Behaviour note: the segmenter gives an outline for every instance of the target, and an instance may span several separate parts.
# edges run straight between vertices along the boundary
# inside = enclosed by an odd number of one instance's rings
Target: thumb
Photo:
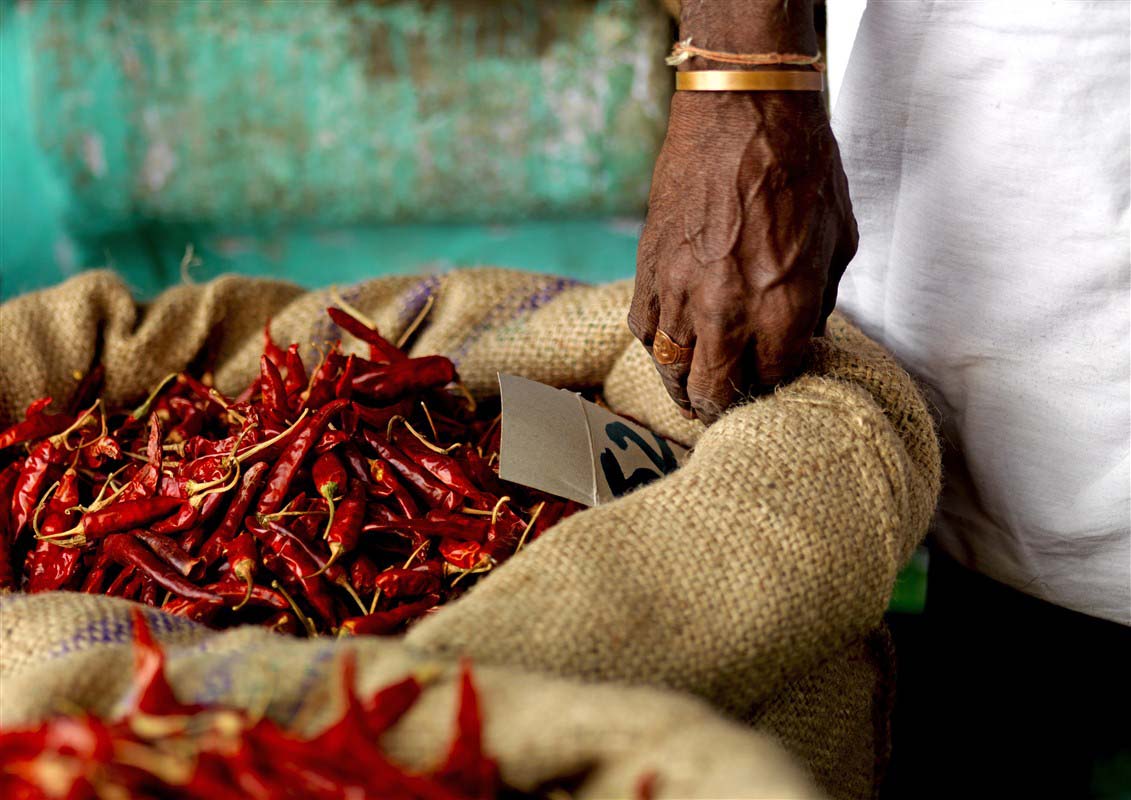
[[[832,255],[818,323],[814,335],[824,336],[827,319],[835,308],[838,296],[839,284],[849,264],[856,254],[858,246],[858,235],[855,219],[850,216],[849,223],[840,237]]]

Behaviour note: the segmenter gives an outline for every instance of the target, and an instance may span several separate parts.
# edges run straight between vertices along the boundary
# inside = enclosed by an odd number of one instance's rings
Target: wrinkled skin
[[[648,215],[639,247],[635,289],[628,323],[635,336],[650,350],[657,327],[682,346],[694,347],[690,363],[656,365],[672,398],[688,417],[695,416],[708,424],[745,395],[761,393],[798,372],[811,337],[823,333],[825,321],[836,303],[837,285],[857,247],[857,231],[840,157],[819,92],[677,92],[673,98],[668,133],[654,172]]]

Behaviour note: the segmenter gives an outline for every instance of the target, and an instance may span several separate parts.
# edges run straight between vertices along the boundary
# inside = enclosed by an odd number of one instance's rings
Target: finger
[[[632,333],[646,348],[650,349],[653,341],[658,322],[659,312],[659,305],[658,298],[653,288],[647,285],[642,286],[638,276],[627,320],[628,326]]]
[[[679,347],[693,348],[695,344],[693,329],[688,315],[687,296],[683,292],[672,290],[664,292],[660,307],[657,331],[662,331]],[[653,361],[669,394],[682,411],[690,411],[692,407],[687,394],[686,383],[692,359],[680,356],[674,363],[662,364],[656,360],[654,352]]]
[[[775,305],[777,313],[759,320],[758,333],[753,349],[753,364],[748,363],[752,392],[765,392],[796,375],[801,369],[809,342],[816,328],[821,308],[815,303],[792,305],[782,300],[779,305]]]
[[[658,255],[654,226],[646,224],[638,247],[634,291],[628,317],[628,325],[633,334],[646,348],[650,349],[658,322],[659,312],[658,288],[656,284],[656,266]]]
[[[821,312],[815,332],[816,336],[823,336],[828,318],[835,308],[838,295],[839,284],[849,264],[856,254],[858,243],[858,236],[855,221],[851,216],[847,225],[832,255],[826,286],[824,291]]]
[[[744,354],[748,348],[748,343],[737,327],[729,324],[724,315],[702,315],[697,318],[697,334],[696,345],[686,384],[687,394],[697,417],[709,426],[741,397],[746,381],[743,371]]]

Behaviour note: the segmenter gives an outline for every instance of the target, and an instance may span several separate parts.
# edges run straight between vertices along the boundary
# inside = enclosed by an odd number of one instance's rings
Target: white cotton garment
[[[933,530],[935,544],[961,563],[1020,591],[1095,617],[1131,625],[1131,249],[1129,245],[1131,9],[1126,1],[934,2],[871,0],[866,9],[833,117],[861,233],[860,249],[841,283],[840,308],[891,351],[923,382],[943,424],[945,489]]]

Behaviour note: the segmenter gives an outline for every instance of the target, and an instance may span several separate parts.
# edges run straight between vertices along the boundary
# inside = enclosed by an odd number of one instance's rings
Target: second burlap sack
[[[653,689],[588,685],[511,668],[475,665],[472,672],[482,707],[484,746],[508,786],[528,792],[555,785],[569,785],[576,800],[641,796],[640,783],[649,781],[655,798],[760,798],[764,800],[815,800],[822,795],[769,737],[722,717],[700,701]],[[298,640],[253,627],[215,633],[181,618],[146,609],[147,623],[167,655],[166,675],[180,701],[244,709],[267,716],[298,735],[311,735],[330,725],[343,712],[342,659],[351,652],[357,663],[357,691],[363,697],[412,673],[425,684],[423,694],[410,713],[381,738],[381,748],[397,763],[418,771],[440,764],[455,732],[455,665],[412,656],[396,639],[380,638]],[[100,716],[112,716],[128,707],[134,689],[131,611],[140,606],[120,599],[56,592],[50,595],[0,596],[0,730],[30,724],[65,709],[83,709]]]
[[[660,686],[689,691],[742,718],[771,722],[835,795],[860,796],[854,787],[874,782],[883,724],[869,722],[872,741],[860,744],[858,718],[797,711],[812,726],[840,720],[842,729],[823,731],[823,742],[853,739],[855,746],[818,747],[780,720],[782,696],[813,696],[803,688],[814,674],[851,674],[852,652],[876,652],[865,640],[879,627],[897,572],[926,530],[939,488],[939,452],[930,415],[911,379],[885,352],[838,316],[813,349],[806,374],[775,392],[734,409],[708,430],[677,415],[647,356],[624,325],[632,285],[625,282],[593,287],[526,273],[481,268],[427,278],[390,278],[365,282],[344,293],[395,339],[431,296],[435,303],[412,351],[449,354],[474,393],[494,393],[499,370],[566,387],[602,387],[610,406],[696,449],[682,470],[611,504],[576,514],[499,568],[464,597],[411,630],[406,644],[417,653],[436,656],[467,654],[480,663],[510,664],[559,675]],[[311,342],[342,336],[323,313],[331,295],[272,282],[227,277],[202,286],[177,287],[142,308],[110,273],[89,273],[53,290],[18,299],[0,308],[0,414],[9,419],[42,393],[63,398],[97,355],[106,366],[107,393],[113,401],[139,396],[162,377],[191,363],[214,366],[220,389],[237,390],[255,374],[265,318],[279,341]],[[857,680],[858,695],[885,694]],[[887,670],[882,658],[871,671],[873,681]]]

